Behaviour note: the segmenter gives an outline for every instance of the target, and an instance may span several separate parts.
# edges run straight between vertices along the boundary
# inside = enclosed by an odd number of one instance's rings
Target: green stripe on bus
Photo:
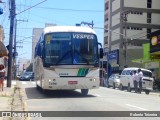
[[[87,68],[80,68],[78,71],[78,75],[76,76],[86,76],[86,74],[87,74],[89,69]]]

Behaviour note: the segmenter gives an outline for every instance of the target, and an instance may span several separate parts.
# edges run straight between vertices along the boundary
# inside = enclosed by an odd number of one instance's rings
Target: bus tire
[[[82,95],[86,96],[87,95],[89,90],[87,89],[81,89],[81,91]]]
[[[39,90],[41,90],[40,86],[36,85],[36,89]]]
[[[151,92],[149,90],[145,90],[145,92],[147,95]]]

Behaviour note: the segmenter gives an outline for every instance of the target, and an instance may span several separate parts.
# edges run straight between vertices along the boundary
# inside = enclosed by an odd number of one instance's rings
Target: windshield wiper
[[[57,61],[55,65],[56,65],[62,61],[65,57],[67,54],[71,52],[71,50],[68,51]]]

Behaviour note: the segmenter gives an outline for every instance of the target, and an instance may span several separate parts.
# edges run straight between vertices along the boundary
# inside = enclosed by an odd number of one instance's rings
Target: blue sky
[[[18,54],[19,54],[18,58],[24,58],[31,59],[32,49],[32,29],[35,28],[44,28],[46,22],[47,23],[51,23],[59,25],[75,25],[76,23],[80,23],[83,21],[87,22],[91,22],[93,20],[95,28],[96,27],[104,27],[104,0],[48,0],[33,8],[21,13],[16,16],[17,20],[28,20],[28,22],[24,22],[18,21],[17,30],[17,42],[18,40],[17,46],[21,46],[21,48],[17,47]],[[4,5],[6,6],[4,10],[4,14],[0,16],[1,17],[0,22],[3,27],[4,27],[5,37],[5,45],[7,45],[9,40],[9,28],[10,24],[8,17],[9,16],[8,3],[9,0],[6,1],[4,0],[6,3],[3,5],[1,5],[4,9]],[[16,13],[18,13],[44,0],[16,0]],[[101,30],[95,29],[96,32],[99,40],[99,42],[103,43],[103,30]]]

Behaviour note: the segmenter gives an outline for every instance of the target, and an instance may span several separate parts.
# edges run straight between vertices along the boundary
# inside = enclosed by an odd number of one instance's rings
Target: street
[[[80,90],[70,91],[50,91],[46,94],[44,94],[40,91],[36,89],[36,85],[34,81],[21,81],[20,84],[24,91],[25,101],[27,105],[27,110],[30,111],[160,111],[159,104],[160,106],[160,98],[158,94],[154,94],[152,93],[148,95],[146,95],[143,91],[142,94],[138,94],[133,92],[121,91],[117,89],[107,88],[101,87],[97,89],[90,90],[88,96],[84,97],[81,93]],[[159,119],[155,117],[150,118],[146,117],[143,119]],[[115,119],[119,119],[119,118],[115,116]],[[136,117],[132,118],[129,118],[129,119],[136,119],[134,118]],[[124,119],[124,120],[128,118],[122,118]],[[36,119],[40,119],[38,118],[33,118]],[[48,120],[47,118],[43,118],[43,119],[47,119]],[[141,118],[137,118],[138,120]],[[73,119],[75,119],[74,116]],[[103,118],[102,116],[101,119]],[[97,118],[92,118],[95,119]]]

